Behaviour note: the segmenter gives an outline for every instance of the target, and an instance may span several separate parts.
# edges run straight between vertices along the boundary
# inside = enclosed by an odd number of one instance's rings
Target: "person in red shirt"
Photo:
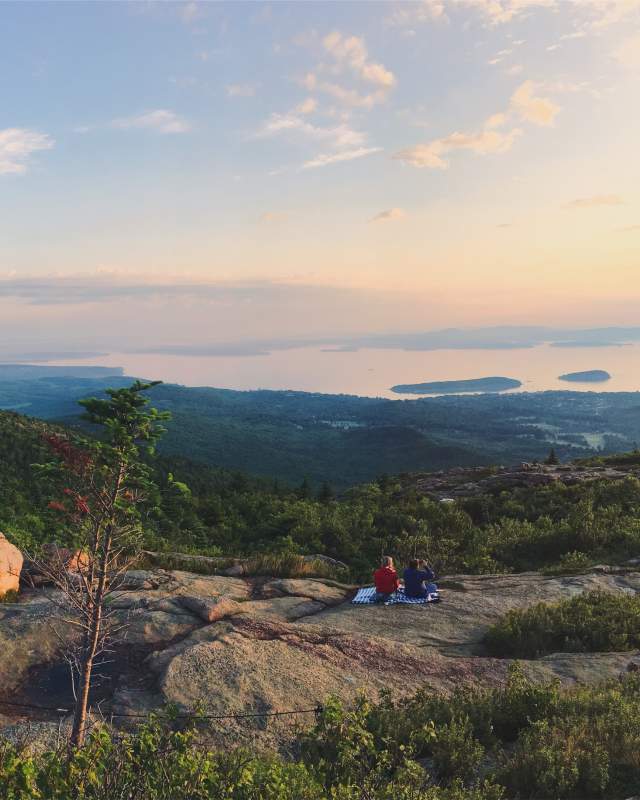
[[[389,600],[391,595],[396,592],[400,585],[397,573],[393,564],[393,559],[389,556],[383,556],[381,566],[373,574],[376,591],[375,602],[385,602]]]

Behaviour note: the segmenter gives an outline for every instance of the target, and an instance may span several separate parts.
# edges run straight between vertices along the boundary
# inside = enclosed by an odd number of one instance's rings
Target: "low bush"
[[[132,734],[110,733],[106,727],[95,731],[83,749],[69,752],[65,748],[36,755],[0,742],[0,797],[4,800],[293,800],[551,800],[619,800],[640,793],[640,674],[631,674],[598,686],[562,688],[556,683],[535,685],[513,664],[504,685],[491,688],[461,688],[448,695],[425,690],[394,702],[387,693],[376,703],[362,696],[348,708],[336,699],[329,699],[314,727],[301,736],[295,749],[297,760],[240,750],[211,752],[204,744],[198,720],[191,728],[174,730],[170,721],[152,719]]]
[[[615,652],[632,650],[640,647],[640,596],[594,591],[552,604],[540,603],[525,609],[510,611],[485,634],[484,642],[489,654],[499,657],[526,658],[535,658],[554,652]]]

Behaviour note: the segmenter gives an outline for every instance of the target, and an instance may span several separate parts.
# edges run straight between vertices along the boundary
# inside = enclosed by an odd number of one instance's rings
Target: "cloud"
[[[503,153],[509,150],[518,136],[523,132],[519,128],[514,128],[507,132],[503,132],[485,127],[483,130],[470,134],[455,132],[446,137],[405,149],[396,154],[392,157],[414,167],[436,169],[446,169],[451,165],[445,157],[450,152],[460,150],[468,150],[480,155]]]
[[[152,300],[158,297],[176,298],[181,297],[215,301],[242,300],[281,294],[295,286],[268,281],[174,281],[160,279],[156,277],[127,279],[117,274],[104,274],[96,276],[85,275],[73,276],[17,277],[0,277],[0,297],[15,298],[37,305],[50,305],[110,302],[123,299],[142,300]]]
[[[346,35],[339,31],[332,31],[321,40],[323,54],[331,57],[332,63],[322,62],[297,81],[308,91],[320,91],[331,96],[348,107],[370,109],[376,105],[384,102],[396,84],[396,77],[386,66],[370,59],[365,42],[361,37]],[[316,36],[297,38],[296,43],[302,46],[312,46],[316,44]],[[343,81],[334,78],[343,76],[356,80],[356,86],[344,85]]]
[[[158,109],[129,117],[116,119],[111,122],[112,127],[118,128],[123,130],[132,129],[141,129],[152,130],[164,134],[169,134],[184,133],[191,130],[191,126],[189,122],[174,112],[166,109]]]
[[[360,148],[338,152],[333,154],[320,154],[314,158],[305,162],[302,166],[303,169],[317,168],[327,166],[336,163],[357,159],[382,151],[382,147],[360,147]]]
[[[615,59],[623,66],[629,69],[636,70],[640,70],[640,33],[625,38],[613,53]]]
[[[435,21],[440,20],[446,20],[445,7],[445,0],[419,0],[419,2],[407,3],[397,3],[395,9],[386,19],[387,24],[395,26],[402,26]]]
[[[46,134],[23,128],[7,128],[0,131],[0,174],[21,174],[26,173],[31,155],[38,151],[51,149],[54,145],[54,140]]]
[[[314,112],[317,108],[317,102],[313,97],[309,97],[297,105],[295,111],[299,114],[309,114]]]
[[[338,31],[334,31],[323,38],[323,45],[326,51],[333,56],[338,63],[346,65],[361,79],[384,89],[389,89],[395,85],[396,79],[392,72],[381,64],[369,61],[367,49],[362,38],[354,36],[346,36]]]
[[[567,209],[581,209],[605,206],[616,206],[624,204],[624,200],[620,196],[611,194],[603,195],[596,195],[582,198],[578,198],[562,206]]]
[[[398,4],[400,8],[396,9],[387,19],[388,24],[400,26],[430,22],[449,22],[448,14],[460,9],[476,11],[491,26],[506,23],[536,7],[552,7],[556,6],[556,0],[419,0],[419,2]]]
[[[394,154],[393,158],[418,168],[447,169],[450,164],[445,156],[453,151],[466,150],[482,155],[504,153],[511,149],[515,141],[524,131],[515,125],[514,118],[519,118],[538,125],[550,125],[560,109],[547,98],[535,96],[536,85],[531,81],[526,81],[518,87],[511,97],[508,110],[494,114],[487,118],[480,130],[469,133],[456,131],[447,136],[404,149]],[[508,130],[500,130],[508,124],[513,126]]]
[[[337,149],[344,148],[351,148],[364,144],[367,135],[344,124],[332,126],[324,126],[314,125],[294,112],[283,114],[273,113],[257,133],[258,137],[270,137],[290,133],[312,140],[325,142],[330,146]]]
[[[450,15],[460,11],[475,12],[487,26],[492,27],[509,23],[519,18],[523,18],[537,10],[557,11],[567,9],[577,16],[584,18],[584,25],[595,32],[601,29],[620,22],[640,9],[640,0],[418,0],[418,2],[400,3],[386,19],[387,24],[403,27],[423,23],[446,23],[450,21]],[[564,38],[581,38],[578,31],[575,35],[568,34]]]
[[[514,93],[511,98],[510,105],[512,109],[516,112],[524,119],[537,125],[546,126],[552,125],[554,120],[561,108],[546,97],[535,96],[536,84],[530,80],[524,82]]]
[[[226,92],[228,97],[253,97],[256,92],[256,86],[249,84],[232,84],[226,86]]]
[[[379,223],[398,220],[405,218],[407,216],[405,211],[400,208],[393,208],[379,212],[368,221],[375,223]]]

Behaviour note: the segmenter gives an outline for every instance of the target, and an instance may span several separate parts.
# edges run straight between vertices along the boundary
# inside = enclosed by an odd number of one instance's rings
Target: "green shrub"
[[[449,723],[439,728],[436,732],[432,747],[433,759],[434,766],[440,778],[447,782],[456,778],[466,782],[471,780],[477,772],[485,750],[473,734],[473,727],[469,718],[465,716],[454,719]]]
[[[535,658],[554,652],[606,652],[627,651],[640,647],[640,596],[595,591],[553,604],[541,603],[525,609],[511,611],[487,632],[484,642],[489,654],[500,657]]]
[[[505,685],[484,689],[462,689],[450,694],[422,691],[411,697],[392,701],[387,693],[376,703],[361,696],[351,707],[330,699],[313,728],[304,734],[293,749],[298,760],[238,750],[228,752],[210,751],[198,737],[199,721],[194,728],[175,730],[153,718],[134,733],[113,735],[105,728],[96,730],[82,750],[30,754],[0,741],[0,797],[4,800],[260,800],[533,800],[596,800],[603,797],[619,800],[640,792],[640,675],[635,673],[597,686],[562,688],[557,684],[535,685],[514,666]]]
[[[562,555],[559,559],[557,563],[545,569],[544,573],[550,575],[575,574],[583,572],[589,569],[593,564],[593,559],[584,553],[577,551],[572,551]]]
[[[537,722],[522,736],[506,767],[499,774],[499,779],[507,788],[508,792],[527,797],[560,798],[574,798],[601,797],[609,783],[609,757],[605,747],[590,737],[588,727],[584,725],[557,727],[545,720]]]

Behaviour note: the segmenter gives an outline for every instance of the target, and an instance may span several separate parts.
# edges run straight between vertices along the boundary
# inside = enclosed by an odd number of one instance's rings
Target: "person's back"
[[[397,573],[393,565],[393,558],[386,556],[382,560],[381,567],[376,570],[373,575],[375,587],[377,593],[376,600],[385,600],[399,588],[399,582]]]
[[[428,593],[425,582],[434,580],[435,576],[432,570],[421,561],[417,559],[413,559],[410,563],[408,568],[405,569],[403,574],[405,593],[408,597],[425,597]]]

